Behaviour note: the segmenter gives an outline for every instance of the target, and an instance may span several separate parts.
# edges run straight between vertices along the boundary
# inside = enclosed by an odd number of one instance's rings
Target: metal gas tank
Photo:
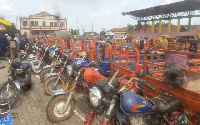
[[[97,80],[105,79],[105,77],[99,73],[99,72],[92,68],[86,68],[84,74],[84,79],[88,82],[92,83],[96,83],[99,81]]]

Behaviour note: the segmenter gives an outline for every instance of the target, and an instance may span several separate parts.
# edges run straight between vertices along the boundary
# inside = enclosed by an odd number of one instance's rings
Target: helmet
[[[147,113],[151,111],[152,111],[153,107],[153,105],[141,96],[137,94],[132,91],[125,91],[127,92],[123,92],[120,96],[120,107],[123,112],[128,115],[142,114]]]

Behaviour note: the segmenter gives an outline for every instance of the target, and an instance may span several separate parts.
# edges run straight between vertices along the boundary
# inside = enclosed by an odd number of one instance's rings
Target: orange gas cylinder
[[[84,74],[84,79],[88,82],[93,83],[97,83],[98,81],[99,80],[104,79],[106,78],[97,71],[92,68],[86,68]]]

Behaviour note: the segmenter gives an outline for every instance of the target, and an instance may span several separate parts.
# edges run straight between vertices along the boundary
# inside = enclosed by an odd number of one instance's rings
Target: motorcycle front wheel
[[[50,73],[52,68],[45,68],[47,69],[43,69],[40,73],[40,79],[43,84],[50,76]],[[54,73],[56,73],[55,69],[53,72]]]
[[[65,95],[56,95],[58,96],[54,96],[53,99],[52,97],[47,106],[47,111],[46,109],[47,115],[47,117],[53,122],[57,123],[68,119],[73,115],[75,107],[75,100],[73,99],[72,98],[65,112],[64,111],[63,112],[64,108],[67,98],[67,96]]]
[[[11,84],[7,82],[0,88],[0,96],[2,96],[2,98],[6,100],[6,101],[10,103],[10,107],[12,108],[16,105],[19,100],[20,96],[20,90],[14,85],[16,84]],[[7,89],[8,84],[9,86]]]
[[[59,76],[52,76],[48,78],[44,83],[44,89],[46,93],[46,94],[51,96],[56,90],[62,90],[60,89],[64,88],[65,81],[64,83],[64,81],[61,77],[58,81],[58,83],[56,83],[56,82],[58,78],[57,77]]]

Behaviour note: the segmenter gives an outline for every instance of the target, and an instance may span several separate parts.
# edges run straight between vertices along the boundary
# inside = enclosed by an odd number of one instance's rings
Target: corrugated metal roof
[[[186,0],[182,1],[169,4],[157,6],[153,7],[140,10],[131,11],[129,12],[123,12],[122,15],[130,15],[136,17],[146,17],[159,15],[175,13],[191,11],[200,10],[200,0]]]

